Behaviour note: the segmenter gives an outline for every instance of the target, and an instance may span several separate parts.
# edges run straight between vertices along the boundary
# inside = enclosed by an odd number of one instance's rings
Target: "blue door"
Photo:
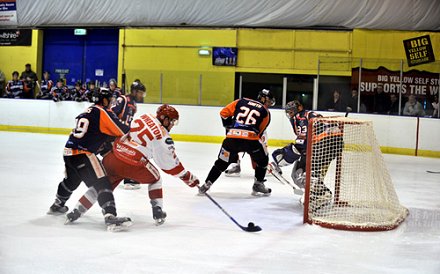
[[[118,40],[119,38],[118,29],[87,29],[87,35],[74,35],[74,29],[47,29],[44,33],[43,70],[49,71],[51,75],[51,79],[55,81],[60,78],[66,78],[66,85],[73,85],[77,81],[86,82],[91,81],[108,82],[112,78],[116,79],[117,75],[118,51]]]

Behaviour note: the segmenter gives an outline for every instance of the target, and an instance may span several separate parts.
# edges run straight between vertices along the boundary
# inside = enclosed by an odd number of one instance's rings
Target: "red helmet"
[[[172,121],[174,125],[177,124],[177,123],[179,119],[179,114],[177,110],[173,107],[167,104],[162,104],[164,105],[159,106],[156,113],[157,115],[157,117],[162,124],[165,118],[168,118],[171,123]]]

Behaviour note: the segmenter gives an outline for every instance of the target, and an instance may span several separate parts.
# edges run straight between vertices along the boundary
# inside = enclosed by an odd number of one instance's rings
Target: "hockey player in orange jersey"
[[[246,98],[239,99],[229,104],[221,110],[220,114],[223,124],[227,130],[226,137],[223,142],[217,159],[209,173],[204,183],[199,189],[199,194],[204,194],[227,168],[229,164],[237,162],[239,152],[247,152],[256,164],[254,183],[252,190],[252,195],[270,195],[271,189],[265,187],[264,183],[266,171],[268,163],[268,153],[265,145],[261,142],[261,138],[270,122],[270,113],[268,108],[276,103],[272,94],[269,90],[263,89],[258,96],[258,100],[254,100]]]
[[[168,133],[178,121],[180,115],[175,108],[166,104],[159,107],[155,116],[150,114],[141,115],[138,119],[134,119],[131,124],[131,129],[129,134],[115,140],[112,151],[104,157],[103,163],[111,181],[113,189],[125,178],[132,179],[142,184],[148,184],[150,202],[152,207],[153,217],[157,225],[163,224],[167,215],[163,210],[162,180],[159,171],[152,163],[151,158],[166,173],[179,178],[189,186],[194,187],[198,185],[199,181],[195,175],[185,169],[175,153],[174,142]],[[96,194],[90,188],[85,195],[81,198],[73,211],[67,214],[67,223],[75,221],[89,209],[96,200]]]

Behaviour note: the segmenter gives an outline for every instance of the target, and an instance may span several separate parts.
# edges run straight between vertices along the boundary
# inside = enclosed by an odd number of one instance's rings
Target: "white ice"
[[[46,215],[64,171],[62,151],[68,136],[24,133],[0,132],[0,273],[357,273],[440,273],[440,174],[429,174],[427,170],[440,171],[440,159],[391,155],[384,156],[401,203],[411,211],[406,221],[396,230],[385,232],[351,232],[327,229],[302,223],[302,208],[292,190],[269,177],[267,184],[274,191],[270,197],[257,198],[250,195],[253,179],[253,172],[248,156],[242,161],[242,176],[238,178],[220,177],[209,192],[239,223],[245,226],[251,221],[263,228],[262,232],[250,233],[242,231],[236,226],[206,197],[196,195],[196,189],[190,188],[177,179],[164,174],[164,204],[168,217],[163,226],[154,226],[145,185],[139,190],[129,191],[119,187],[114,191],[119,216],[130,216],[135,223],[129,231],[118,233],[106,232],[99,206],[95,206],[85,216],[73,224],[64,225],[64,217]],[[203,181],[215,160],[220,144],[176,142],[177,153],[185,166]],[[67,205],[72,208],[86,188],[82,184],[73,194]]]

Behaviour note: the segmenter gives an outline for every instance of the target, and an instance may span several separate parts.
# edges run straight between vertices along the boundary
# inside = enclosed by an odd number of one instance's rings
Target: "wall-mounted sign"
[[[408,66],[413,66],[436,61],[435,60],[434,54],[429,34],[424,36],[416,37],[417,38],[408,39],[403,41],[408,62]]]
[[[30,29],[2,29],[4,30],[0,30],[0,45],[3,46],[31,46],[32,42],[32,30]]]

